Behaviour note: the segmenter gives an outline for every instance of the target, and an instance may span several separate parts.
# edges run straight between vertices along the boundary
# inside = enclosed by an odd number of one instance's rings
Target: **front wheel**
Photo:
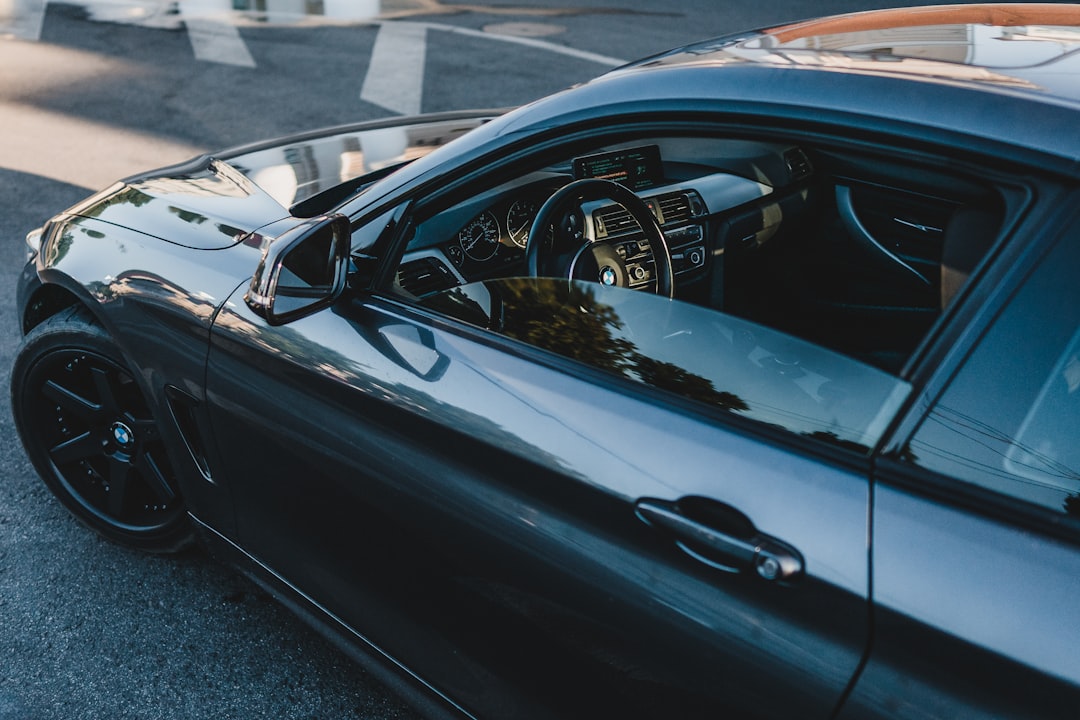
[[[179,550],[190,542],[193,532],[178,490],[176,479],[150,406],[112,339],[83,309],[73,308],[56,315],[29,332],[20,348],[12,372],[12,405],[15,421],[25,449],[45,484],[73,514],[107,538],[145,551],[164,552]]]

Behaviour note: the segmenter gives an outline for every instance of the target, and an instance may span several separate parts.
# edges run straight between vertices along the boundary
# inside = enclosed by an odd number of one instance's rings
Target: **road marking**
[[[378,21],[379,29],[361,92],[361,99],[397,113],[407,115],[421,113],[427,38],[427,31],[438,31],[523,45],[602,65],[609,68],[625,64],[625,60],[560,45],[530,37],[492,33],[455,26],[433,23],[394,21]]]
[[[362,100],[405,115],[417,114],[421,111],[428,25],[422,23],[400,22],[387,22],[380,24],[360,96]]]
[[[532,37],[526,37],[503,34],[490,33],[463,27],[431,23],[416,23],[432,30],[436,30],[468,36],[518,44],[527,46],[606,66],[612,68],[625,64],[627,60],[576,49],[568,46],[560,45]]]
[[[422,112],[427,37],[429,30],[518,44],[610,67],[621,65],[624,60],[520,35],[489,32],[445,24],[389,20],[376,23],[379,28],[360,96],[361,100],[377,105],[393,112],[407,115]],[[219,0],[179,0],[178,7],[197,60],[255,69],[256,63],[228,12],[222,12]],[[0,33],[6,31],[16,37],[39,40],[48,0],[0,0]],[[145,12],[132,15],[129,22],[146,13],[144,8],[134,8]],[[111,2],[86,2],[90,7]],[[160,18],[151,17],[152,22],[160,22]]]
[[[483,31],[490,34],[523,37],[543,37],[561,34],[566,31],[566,27],[544,23],[524,22],[508,22],[484,25]]]
[[[179,4],[181,17],[184,21],[195,56],[197,60],[251,68],[255,68],[256,64],[240,34],[236,26],[229,21],[228,15],[214,14],[219,5],[212,0],[182,0]]]
[[[40,39],[48,0],[0,0],[0,36],[6,36],[35,41]]]

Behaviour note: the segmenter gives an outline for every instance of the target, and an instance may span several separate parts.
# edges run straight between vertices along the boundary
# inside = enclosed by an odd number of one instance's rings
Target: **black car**
[[[12,404],[24,447],[47,485],[76,516],[111,539],[151,551],[174,551],[197,540],[242,569],[431,716],[501,718],[883,718],[1080,717],[1080,4],[947,6],[854,14],[721,38],[646,59],[517,110],[427,116],[338,128],[220,153],[123,181],[62,213],[28,236],[29,260],[17,290],[24,339],[12,372]]]

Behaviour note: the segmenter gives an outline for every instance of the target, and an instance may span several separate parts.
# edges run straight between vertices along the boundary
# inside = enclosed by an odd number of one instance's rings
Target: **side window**
[[[396,222],[403,213],[405,208],[401,206],[396,206],[372,219],[365,220],[353,231],[350,244],[350,252],[354,257],[367,255],[375,252],[378,242],[385,239],[387,233],[394,230]]]
[[[997,178],[978,177],[966,166],[955,170],[909,160],[902,149],[867,155],[838,141],[816,147],[799,138],[750,139],[699,133],[641,136],[603,134],[594,146],[576,141],[535,156],[512,171],[504,165],[416,200],[409,212],[409,235],[394,273],[377,276],[395,297],[564,357],[603,372],[742,419],[867,454],[876,446],[911,389],[899,375],[952,298],[1026,200],[1026,194]]]
[[[420,300],[425,307],[584,364],[591,368],[782,430],[867,454],[874,447],[910,389],[906,383],[866,364],[789,335],[707,308],[625,288],[550,278],[508,278],[469,284]]]
[[[1076,282],[1080,268],[1075,244],[1064,241],[1054,249],[1002,313],[908,445],[908,459],[914,464],[1042,507],[1080,517],[1080,337],[1080,287]]]

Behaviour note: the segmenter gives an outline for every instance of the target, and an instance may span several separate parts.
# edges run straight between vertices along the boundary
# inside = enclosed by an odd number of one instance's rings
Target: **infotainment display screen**
[[[607,152],[575,158],[573,162],[573,167],[575,179],[598,178],[613,180],[633,190],[638,190],[655,186],[662,181],[662,167],[659,147],[655,145],[644,146]]]

